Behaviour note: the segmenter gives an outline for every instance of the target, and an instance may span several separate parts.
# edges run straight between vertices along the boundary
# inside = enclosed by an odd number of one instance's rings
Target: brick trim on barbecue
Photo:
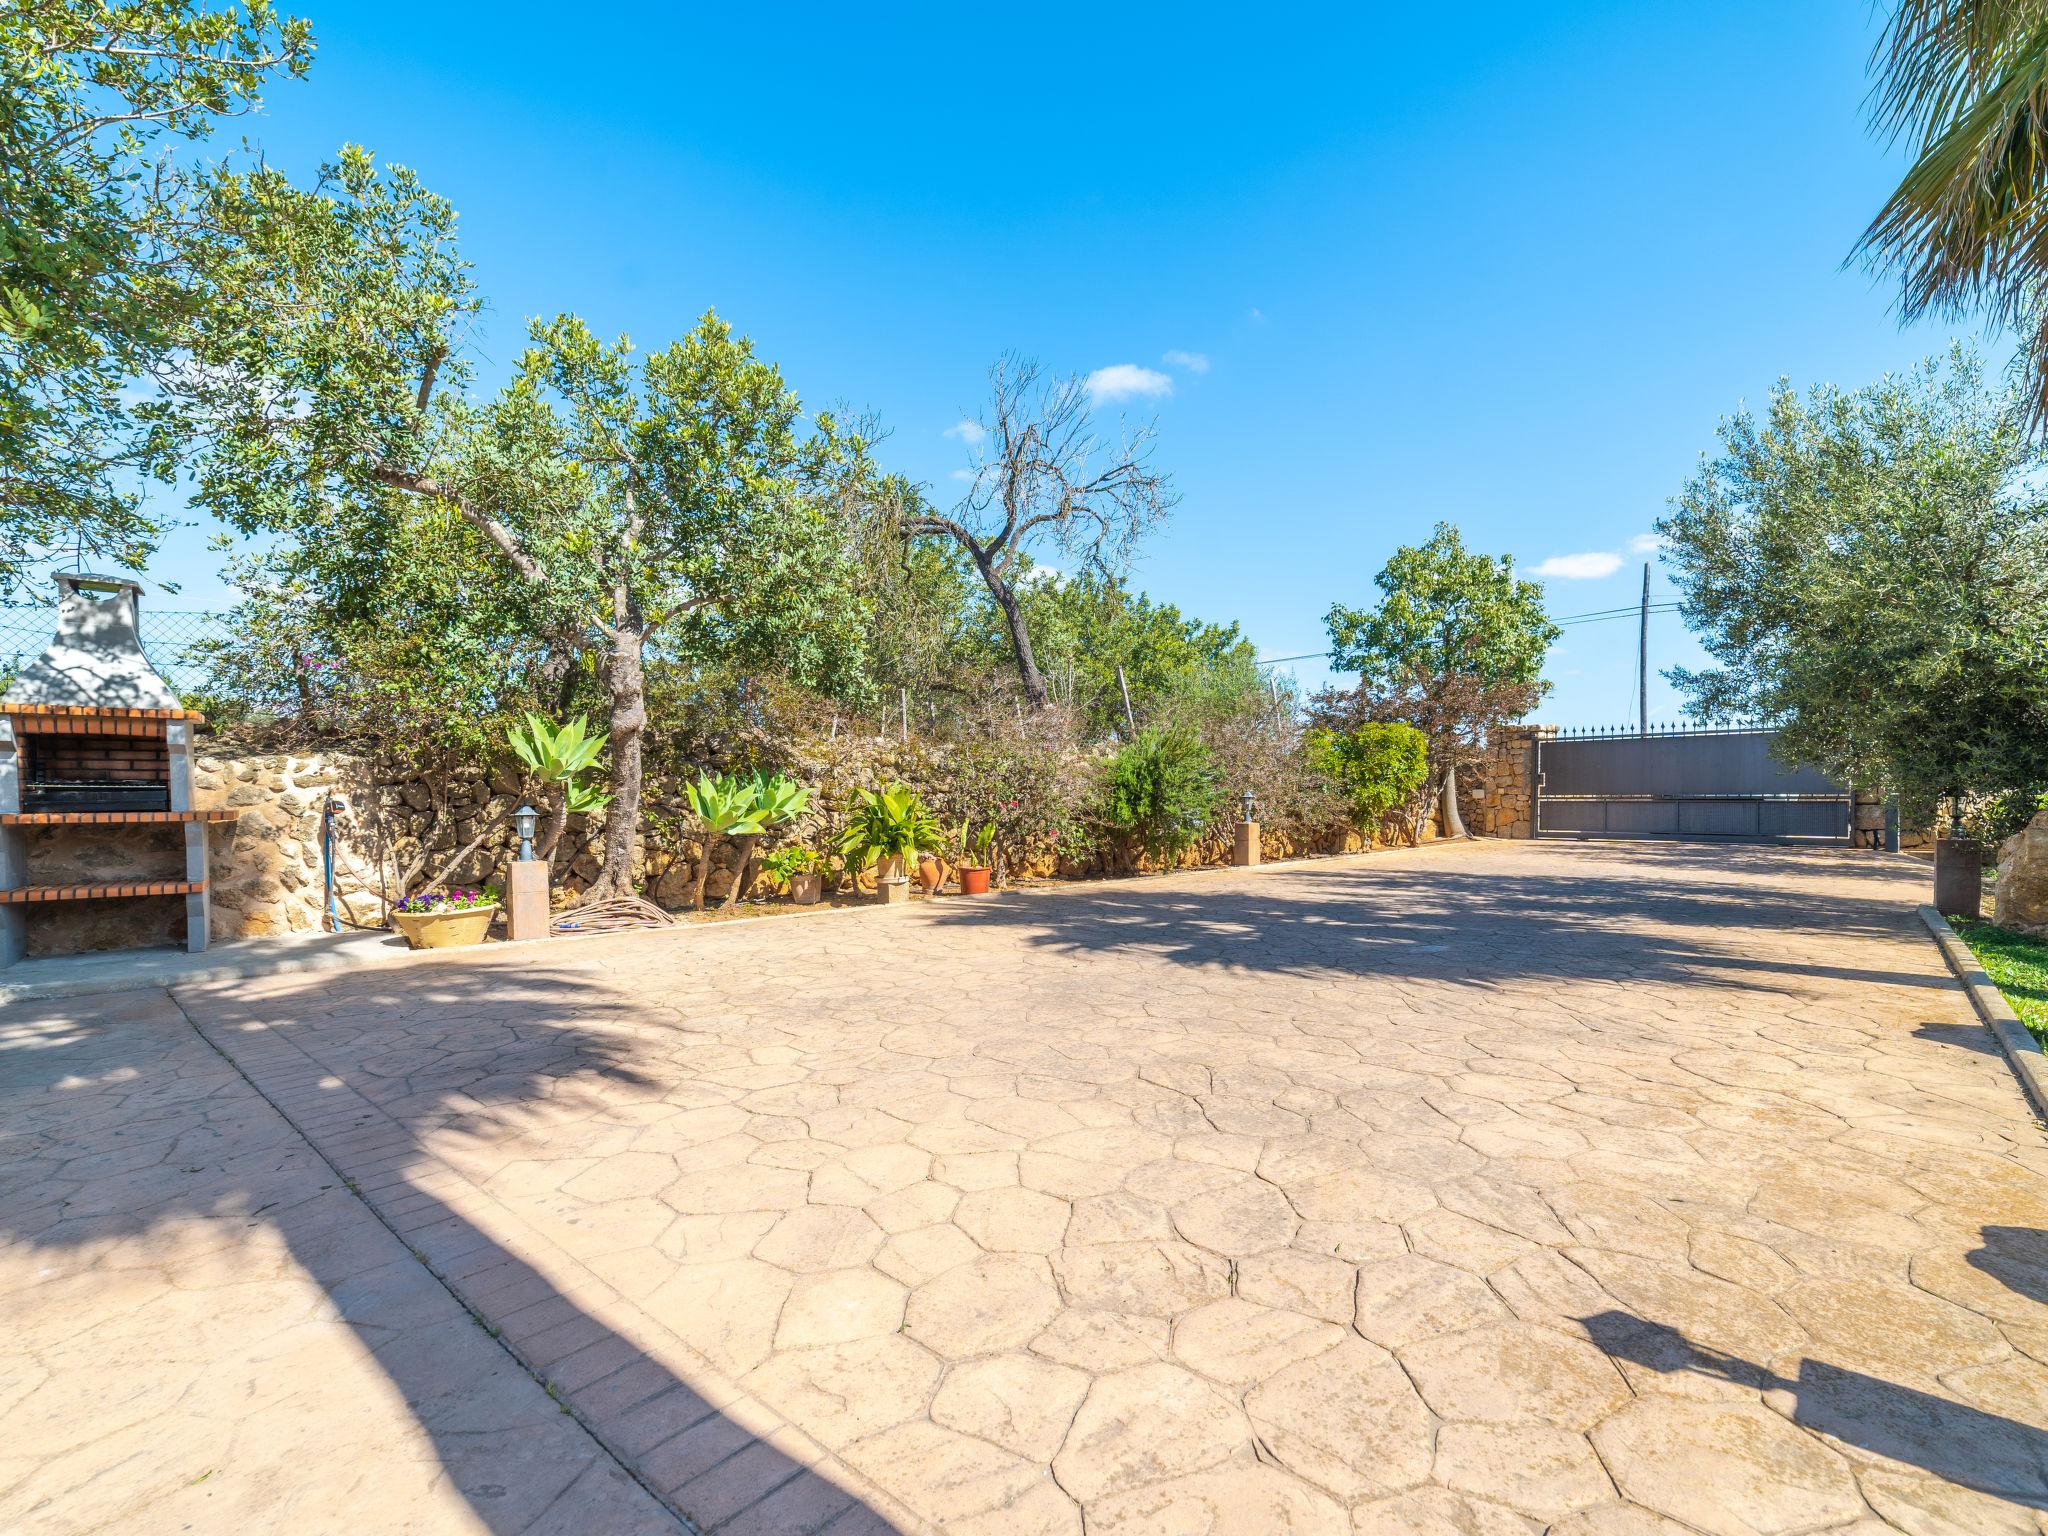
[[[0,890],[0,905],[19,905],[78,900],[162,896],[186,896],[203,892],[207,886],[205,881],[148,881],[48,886],[26,886]]]

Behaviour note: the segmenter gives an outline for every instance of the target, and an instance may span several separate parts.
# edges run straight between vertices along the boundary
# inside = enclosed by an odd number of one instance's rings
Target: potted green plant
[[[392,907],[392,920],[413,949],[468,946],[482,942],[499,907],[500,894],[496,888],[487,886],[480,889],[440,889],[421,892],[402,899]]]
[[[990,887],[995,826],[991,821],[977,833],[970,832],[968,824],[963,823],[956,837],[959,852],[957,875],[962,895],[986,894]]]
[[[822,869],[826,857],[818,850],[799,844],[791,844],[774,849],[761,860],[761,870],[773,883],[786,885],[792,904],[805,905],[818,903],[822,893]]]
[[[908,900],[907,860],[942,847],[943,835],[934,817],[916,793],[899,781],[880,791],[858,790],[839,849],[849,869],[857,872],[877,864],[877,890],[885,903]]]

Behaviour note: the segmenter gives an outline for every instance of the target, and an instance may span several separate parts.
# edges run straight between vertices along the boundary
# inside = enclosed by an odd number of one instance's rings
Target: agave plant
[[[860,790],[848,820],[848,827],[841,840],[841,852],[850,868],[863,869],[881,859],[915,859],[921,852],[936,852],[944,845],[944,834],[935,818],[915,792],[899,781],[878,792]]]
[[[738,846],[735,878],[723,905],[729,909],[743,898],[752,876],[752,854],[756,841],[764,831],[792,820],[808,806],[809,789],[779,774],[756,774],[749,776],[722,775],[715,779],[705,774],[695,785],[685,785],[685,796],[693,813],[703,824],[703,847],[696,874],[694,904],[700,911],[714,853],[721,838],[731,837]]]
[[[761,829],[756,780],[724,774],[715,779],[705,774],[694,784],[686,784],[684,794],[691,811],[703,823],[702,846],[695,877],[693,907],[701,912],[711,862],[720,839],[726,836],[758,836]]]
[[[522,725],[508,731],[508,744],[534,777],[543,783],[558,784],[575,778],[595,764],[609,741],[607,734],[589,735],[587,718],[581,715],[556,728],[530,712]]]
[[[754,779],[756,799],[764,830],[785,823],[801,814],[808,807],[810,789],[780,774],[770,775],[757,774]]]
[[[551,858],[570,814],[592,814],[607,809],[613,797],[582,777],[595,769],[609,739],[606,733],[590,734],[586,717],[579,716],[558,727],[529,712],[523,724],[509,729],[506,741],[534,781],[550,792],[553,800],[548,827],[537,850],[541,859]]]
[[[766,775],[757,773],[752,780],[754,826],[749,830],[734,833],[734,840],[738,847],[735,862],[735,877],[723,905],[729,911],[745,898],[755,875],[753,854],[756,843],[762,833],[791,821],[803,812],[809,803],[810,790],[780,774]]]

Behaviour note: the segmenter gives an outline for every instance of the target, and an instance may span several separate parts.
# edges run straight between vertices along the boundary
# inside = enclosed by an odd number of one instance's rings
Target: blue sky
[[[964,449],[946,430],[977,406],[990,360],[1014,348],[1064,373],[1119,368],[1148,389],[1120,408],[1159,420],[1159,456],[1183,499],[1134,572],[1140,586],[1203,617],[1239,619],[1265,656],[1319,651],[1331,601],[1365,602],[1386,554],[1445,519],[1527,570],[1614,570],[1545,584],[1563,616],[1635,601],[1643,556],[1632,547],[1686,477],[1723,413],[1763,396],[1777,376],[1858,384],[1940,348],[1947,333],[1896,326],[1890,288],[1842,262],[1900,165],[1863,125],[1872,16],[1864,0],[1415,7],[1389,17],[1277,7],[591,7],[303,0],[321,45],[308,83],[279,89],[248,130],[278,166],[305,172],[347,140],[414,167],[461,210],[464,245],[492,307],[485,377],[516,353],[525,317],[565,310],[658,347],[714,306],[778,363],[808,404],[871,407],[894,429],[883,458],[949,498]],[[1633,706],[1633,624],[1574,626],[1551,656],[1545,720],[1618,724]],[[176,538],[158,570],[185,583],[175,607],[225,604],[201,529]],[[1698,657],[1674,614],[1652,617],[1652,668]],[[1676,716],[1671,690],[1652,679],[1651,718]]]

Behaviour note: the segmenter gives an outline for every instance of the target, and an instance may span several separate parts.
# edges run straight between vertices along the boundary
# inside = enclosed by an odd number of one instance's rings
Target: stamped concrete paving
[[[160,992],[17,1006],[0,1015],[0,1531],[28,1533],[496,1533],[500,1536],[676,1536],[682,1526],[489,1337]]]
[[[2041,1532],[2048,1481],[2048,1154],[2011,1078],[1911,915],[1922,877],[1898,863],[1789,850],[1488,844],[1313,865],[511,951],[436,967],[180,993],[200,1028],[635,1474],[706,1532],[937,1531],[1137,1533],[1708,1533]]]

